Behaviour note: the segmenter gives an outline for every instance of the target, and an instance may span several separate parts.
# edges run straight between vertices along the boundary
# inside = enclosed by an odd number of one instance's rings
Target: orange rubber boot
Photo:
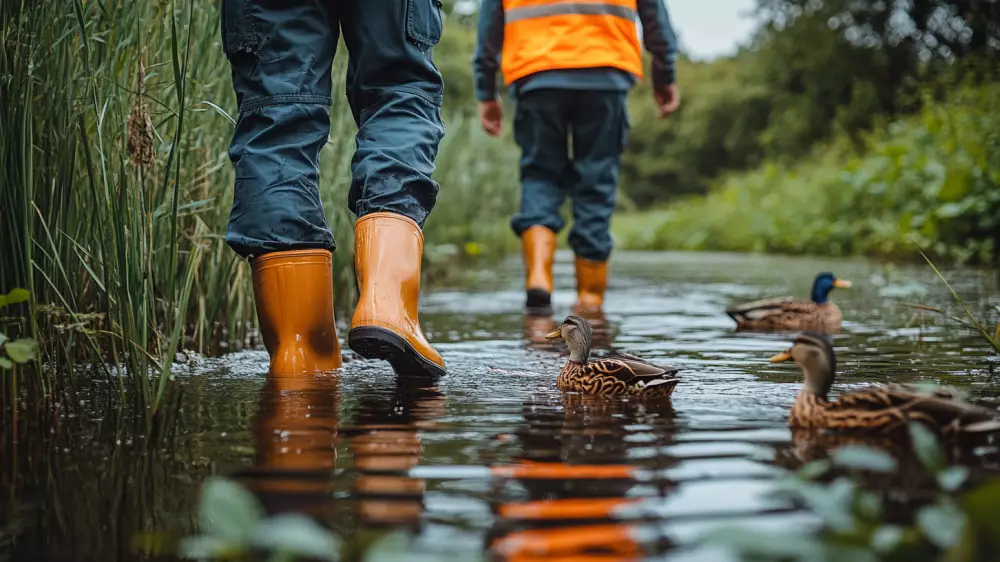
[[[445,374],[444,361],[424,337],[418,321],[418,307],[423,239],[422,233],[416,222],[402,215],[388,212],[367,214],[355,223],[355,266],[360,296],[352,321],[348,339],[349,347],[365,358],[387,360],[397,374],[436,376]]]
[[[574,309],[577,314],[584,315],[598,314],[602,312],[604,299],[607,283],[607,262],[592,261],[579,257],[575,257],[575,266],[578,297]]]
[[[310,249],[268,253],[251,260],[256,310],[264,344],[270,356],[270,374],[275,375],[298,375],[341,368],[342,358],[334,321],[332,255],[328,250]]]
[[[526,308],[533,311],[551,313],[551,295],[553,288],[552,268],[556,244],[556,233],[544,226],[532,226],[522,232],[523,255],[526,272]]]

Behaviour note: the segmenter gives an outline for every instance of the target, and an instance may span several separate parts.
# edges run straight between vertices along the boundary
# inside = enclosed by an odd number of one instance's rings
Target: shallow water
[[[376,538],[394,528],[411,532],[410,551],[467,561],[486,551],[504,560],[563,559],[588,552],[604,552],[616,560],[717,560],[719,553],[700,548],[697,537],[716,526],[736,524],[764,529],[805,529],[815,523],[809,515],[766,494],[773,479],[826,452],[828,444],[794,439],[784,421],[802,380],[793,364],[770,365],[766,358],[787,346],[788,335],[737,333],[722,311],[728,304],[784,294],[806,295],[815,272],[828,269],[854,282],[854,288],[833,293],[845,316],[844,332],[834,338],[840,372],[835,393],[874,382],[934,381],[967,388],[979,402],[1000,405],[1000,391],[984,346],[971,334],[904,305],[916,302],[955,309],[943,284],[924,266],[886,266],[871,262],[715,254],[621,253],[615,257],[604,322],[599,323],[598,343],[684,369],[673,399],[646,402],[561,395],[554,387],[564,351],[538,339],[569,311],[573,299],[571,255],[557,256],[555,318],[526,318],[522,311],[521,270],[517,260],[478,274],[464,287],[431,291],[423,297],[421,315],[425,331],[445,358],[449,373],[443,380],[399,383],[384,362],[348,361],[341,373],[310,382],[266,381],[267,355],[262,351],[242,352],[212,359],[195,359],[177,368],[178,408],[163,435],[144,437],[115,411],[94,411],[87,396],[80,397],[81,414],[22,420],[16,446],[6,425],[2,452],[3,518],[0,554],[14,560],[127,560],[166,557],[173,540],[191,530],[199,483],[212,473],[232,476],[252,487],[269,512],[305,512],[319,518],[350,545],[349,559],[359,559]],[[1000,294],[995,271],[960,270],[946,273],[980,317]],[[984,447],[960,454],[978,476],[997,470],[996,448]]]

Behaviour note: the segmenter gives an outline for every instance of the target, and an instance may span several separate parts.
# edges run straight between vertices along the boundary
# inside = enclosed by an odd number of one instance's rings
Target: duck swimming
[[[582,318],[572,315],[567,317],[559,328],[546,335],[547,339],[564,338],[570,351],[569,359],[561,371],[556,386],[563,391],[573,391],[585,394],[612,396],[626,395],[637,396],[670,396],[680,379],[675,375],[680,369],[668,366],[658,366],[637,357],[623,353],[613,353],[600,359],[590,360],[593,332],[588,322]]]
[[[805,383],[790,411],[788,422],[792,428],[862,431],[885,433],[901,428],[911,421],[919,421],[944,433],[1000,431],[1000,412],[959,401],[956,393],[945,388],[926,390],[903,384],[882,385],[846,394],[832,402],[827,397],[835,379],[836,361],[833,348],[822,335],[805,333],[796,338],[792,347],[772,357],[772,363],[794,360],[804,373]]]
[[[828,299],[830,292],[835,288],[849,288],[852,284],[846,280],[837,278],[833,273],[823,272],[816,276],[812,288],[810,301],[797,300],[791,297],[783,297],[760,300],[726,309],[726,314],[736,321],[738,330],[776,330],[832,332],[839,331],[842,321],[842,314],[838,306]]]

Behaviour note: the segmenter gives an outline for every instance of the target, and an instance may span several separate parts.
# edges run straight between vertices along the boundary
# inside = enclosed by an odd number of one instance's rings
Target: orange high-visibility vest
[[[612,67],[627,71],[641,78],[643,74],[641,51],[636,24],[637,0],[503,0],[505,22],[501,67],[505,83],[509,85],[520,78],[542,71],[557,69]]]

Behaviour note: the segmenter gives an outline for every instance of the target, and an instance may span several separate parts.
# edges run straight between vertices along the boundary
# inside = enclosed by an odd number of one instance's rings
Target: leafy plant
[[[722,528],[711,532],[705,538],[707,544],[722,546],[746,559],[763,560],[881,560],[907,555],[919,560],[983,560],[1000,532],[1000,480],[991,481],[964,494],[959,494],[968,477],[968,468],[961,466],[947,466],[944,455],[935,435],[923,425],[915,422],[908,425],[910,442],[923,469],[934,477],[937,489],[933,501],[917,508],[912,524],[886,523],[886,510],[881,495],[864,488],[860,476],[865,473],[894,474],[899,468],[895,459],[882,450],[864,446],[847,446],[834,450],[830,458],[811,462],[800,468],[796,474],[777,483],[773,493],[801,504],[819,519],[821,526],[815,533],[803,536],[797,533],[793,536],[752,532],[738,528]],[[822,482],[835,469],[847,473]]]
[[[10,339],[4,333],[0,331],[0,369],[8,370],[13,368],[15,364],[23,364],[35,359],[37,355],[37,344],[33,339],[27,338]],[[14,289],[8,293],[0,296],[0,309],[9,305],[25,302],[30,299],[30,293],[23,289]]]
[[[201,560],[237,560],[245,558],[253,552],[269,552],[271,562],[293,561],[298,557],[335,561],[339,559],[339,541],[327,530],[321,527],[309,517],[298,514],[285,514],[266,518],[257,498],[246,488],[228,479],[217,477],[206,480],[201,493],[198,509],[198,520],[205,534],[184,539],[180,545],[180,554],[185,557]]]

